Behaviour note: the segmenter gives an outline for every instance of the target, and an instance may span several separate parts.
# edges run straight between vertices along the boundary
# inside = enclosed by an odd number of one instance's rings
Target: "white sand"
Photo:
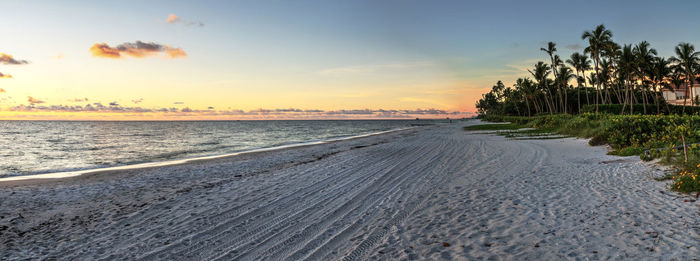
[[[467,260],[483,258],[523,260],[562,259],[663,259],[690,260],[700,257],[700,201],[686,202],[691,198],[668,192],[664,184],[649,177],[663,175],[658,168],[632,157],[623,158],[605,155],[605,147],[589,147],[584,140],[570,139],[548,140],[510,140],[497,136],[464,132],[458,124],[418,128],[375,136],[305,147],[240,155],[231,157],[156,168],[119,170],[65,179],[39,181],[26,185],[10,182],[0,183],[0,259],[124,259],[269,260],[402,259],[444,259]]]

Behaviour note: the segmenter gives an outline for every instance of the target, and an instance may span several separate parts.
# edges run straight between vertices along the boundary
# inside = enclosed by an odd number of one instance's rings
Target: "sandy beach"
[[[122,260],[127,259],[154,260],[358,260],[374,259],[395,260],[472,260],[476,259],[543,260],[629,259],[634,260],[691,260],[700,258],[700,201],[669,191],[664,183],[651,179],[663,175],[661,168],[633,157],[607,156],[605,146],[590,147],[585,139],[511,140],[500,136],[467,132],[460,128],[478,121],[415,128],[373,136],[303,147],[261,152],[155,168],[119,170],[64,179],[24,183],[0,183],[0,259]]]

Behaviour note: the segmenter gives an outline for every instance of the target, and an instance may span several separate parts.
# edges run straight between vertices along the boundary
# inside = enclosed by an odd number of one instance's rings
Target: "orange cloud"
[[[31,104],[39,104],[44,103],[46,102],[32,97],[30,96],[28,96],[28,102]]]
[[[13,78],[12,75],[6,74],[4,74],[0,72],[0,78]]]
[[[6,91],[4,89],[0,88],[0,93],[6,93]]]
[[[180,18],[174,14],[169,14],[166,20],[167,23],[175,23],[181,20],[180,19]]]
[[[133,57],[140,58],[157,55],[162,53],[171,58],[179,58],[187,56],[186,52],[180,48],[174,48],[167,45],[163,45],[153,42],[148,43],[140,41],[137,41],[133,43],[124,43],[112,48],[106,43],[97,43],[90,47],[90,50],[93,56],[103,58],[121,58],[123,54]]]
[[[196,26],[203,27],[204,25],[204,23],[196,21],[186,21],[181,19],[181,18],[174,14],[169,14],[165,21],[167,23],[172,24],[181,23],[185,25],[186,26]]]
[[[3,53],[0,53],[0,63],[8,65],[13,65],[28,64],[29,62],[25,60],[17,60],[11,55]]]

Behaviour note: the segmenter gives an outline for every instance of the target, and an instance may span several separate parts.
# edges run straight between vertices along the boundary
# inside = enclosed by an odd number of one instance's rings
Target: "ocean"
[[[185,159],[233,153],[255,149],[341,138],[409,127],[418,124],[432,124],[434,120],[281,120],[279,121],[145,121],[141,122],[127,121],[0,121],[0,177],[28,175],[81,170],[181,159]]]

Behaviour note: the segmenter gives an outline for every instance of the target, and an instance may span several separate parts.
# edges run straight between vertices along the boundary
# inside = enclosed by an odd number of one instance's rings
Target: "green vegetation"
[[[491,130],[511,130],[498,133],[509,137],[518,138],[529,135],[536,139],[557,138],[546,134],[555,134],[587,138],[591,138],[589,144],[594,145],[608,144],[614,149],[609,154],[621,156],[640,156],[643,160],[660,159],[660,163],[675,166],[678,174],[666,178],[673,179],[671,189],[682,192],[700,192],[700,174],[700,145],[689,145],[685,151],[681,148],[673,149],[673,147],[684,144],[691,144],[700,142],[700,115],[620,115],[583,113],[578,115],[561,114],[532,116],[533,117],[492,115],[484,116],[484,120],[496,122],[510,122],[505,124],[492,124],[471,126],[464,129],[473,130],[482,130],[490,125]],[[535,129],[517,130],[523,128],[533,128]],[[665,148],[660,150],[656,148]]]
[[[674,49],[675,56],[667,58],[657,56],[657,52],[646,40],[635,44],[618,44],[612,40],[613,33],[603,25],[599,25],[592,30],[583,32],[581,39],[588,43],[581,52],[574,52],[569,59],[559,57],[556,43],[550,41],[541,50],[548,61],[538,61],[529,71],[531,78],[525,77],[516,79],[512,88],[499,81],[477,102],[476,107],[480,115],[508,115],[529,116],[543,114],[575,114],[585,112],[621,114],[690,114],[700,112],[698,108],[685,106],[700,103],[700,96],[690,88],[684,88],[697,82],[700,65],[700,52],[696,52],[694,45],[687,43],[679,43]],[[683,99],[683,106],[674,106],[666,102],[660,88],[671,89],[680,92],[684,96],[693,98]]]
[[[646,40],[635,44],[620,44],[613,42],[613,33],[601,24],[592,30],[583,32],[581,39],[587,42],[583,52],[574,52],[565,62],[557,53],[557,45],[550,41],[541,49],[547,61],[538,61],[529,71],[531,78],[525,77],[516,79],[512,88],[499,81],[476,103],[480,118],[494,122],[510,122],[499,127],[471,126],[467,130],[478,130],[483,127],[492,130],[503,130],[499,134],[516,139],[521,138],[557,138],[552,133],[561,135],[591,138],[589,143],[594,146],[608,144],[613,148],[612,155],[626,156],[639,155],[645,160],[659,158],[661,163],[676,166],[678,175],[671,175],[672,189],[683,192],[700,192],[700,180],[696,180],[700,170],[700,148],[696,146],[688,147],[684,145],[700,142],[700,106],[700,97],[690,87],[700,79],[700,52],[696,52],[693,44],[679,43],[674,49],[674,56],[667,58],[657,56],[657,52]],[[667,88],[691,98],[683,99],[682,106],[666,103],[660,88]],[[522,128],[534,128],[537,130],[517,130]]]

